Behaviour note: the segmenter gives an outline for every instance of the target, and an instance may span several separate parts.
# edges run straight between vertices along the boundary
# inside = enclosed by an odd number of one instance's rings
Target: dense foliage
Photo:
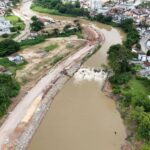
[[[131,57],[131,51],[124,47],[123,45],[118,44],[116,45],[111,46],[108,52],[108,55],[109,63],[115,74],[116,73],[121,73],[128,72],[129,70],[129,66],[128,62]]]
[[[108,56],[109,64],[113,70],[113,76],[110,77],[110,81],[112,84],[113,89],[113,93],[118,95],[120,100],[120,109],[123,117],[130,122],[131,126],[133,126],[135,132],[136,133],[131,136],[137,137],[137,136],[145,141],[150,141],[150,100],[148,96],[150,95],[150,80],[143,78],[136,77],[134,73],[136,72],[132,70],[133,66],[129,64],[129,60],[134,56],[132,52],[131,51],[131,47],[139,41],[139,36],[137,31],[134,26],[133,21],[132,19],[125,19],[127,20],[122,20],[121,24],[119,25],[127,34],[126,42],[125,40],[122,45],[119,44],[111,46],[108,52]]]
[[[0,74],[0,117],[4,115],[6,112],[8,106],[9,106],[11,102],[10,98],[14,97],[18,94],[20,87],[19,85],[14,78],[8,75],[2,74]]]
[[[32,22],[30,25],[32,31],[39,31],[44,28],[44,23],[39,20],[36,16],[34,16],[31,18]]]
[[[102,14],[97,14],[99,15],[96,15],[93,19],[99,22],[107,24],[111,24],[112,22],[112,17],[110,16],[106,16]]]
[[[22,49],[27,47],[30,46],[31,46],[44,42],[46,38],[45,36],[37,36],[37,37],[33,39],[29,39],[23,40],[19,43],[21,48],[22,48]]]
[[[18,51],[19,49],[20,51],[20,45],[16,42],[15,41],[10,39],[7,39],[0,42],[0,57],[9,55]]]
[[[147,56],[150,56],[150,50],[147,51]]]
[[[34,1],[37,6],[42,6],[43,8],[47,8],[52,10],[56,10],[59,14],[60,13],[64,14],[69,15],[69,14],[75,16],[88,16],[89,14],[89,13],[86,9],[82,8],[80,8],[80,3],[81,2],[77,1],[74,3],[69,2],[63,3],[62,0],[36,0]]]
[[[150,8],[150,2],[148,1],[143,1],[139,6],[139,7],[146,8]]]
[[[15,5],[21,1],[22,0],[10,0],[10,3],[11,1],[13,5]]]
[[[14,15],[10,14],[7,14],[5,17],[7,21],[8,19],[13,26],[12,28],[11,26],[11,32],[18,32],[22,30],[24,30],[25,26],[24,22],[18,17]]]
[[[124,19],[126,20],[122,20],[119,26],[127,33],[127,38],[125,42],[124,43],[125,47],[129,49],[131,49],[133,45],[139,42],[140,37],[138,32],[135,27],[134,23],[132,19]]]

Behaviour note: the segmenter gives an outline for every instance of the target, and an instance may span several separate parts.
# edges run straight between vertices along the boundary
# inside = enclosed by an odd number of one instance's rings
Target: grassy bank
[[[20,31],[24,30],[25,26],[24,22],[18,17],[14,15],[8,15],[5,17],[7,21],[8,19],[12,25],[13,25],[12,30],[14,29],[15,30],[19,30]]]
[[[119,44],[111,46],[108,52],[108,56],[109,64],[112,69],[114,74],[109,79],[111,83],[113,92],[119,100],[118,102],[120,107],[119,108],[121,114],[124,119],[130,134],[128,135],[128,139],[131,143],[134,148],[135,149],[140,150],[149,150],[150,148],[149,142],[150,140],[150,101],[149,97],[150,93],[150,80],[143,78],[137,76],[135,68],[139,71],[140,68],[130,64],[129,62],[131,59],[136,57],[137,55],[130,51],[133,45],[138,43],[139,41],[139,37],[138,33],[135,28],[133,21],[134,20],[128,19],[122,22],[119,26],[127,33],[127,37],[126,41],[124,41],[122,45]],[[143,144],[146,144],[146,149],[145,149],[145,145]],[[139,145],[136,143],[140,143]]]
[[[57,48],[58,48],[58,44],[54,44],[50,45],[46,47],[45,46],[45,51],[48,52],[52,51]]]
[[[70,17],[76,17],[76,15],[67,14],[63,14],[58,11],[59,10],[46,8],[44,7],[36,4],[32,4],[31,8],[32,10],[37,12],[42,13],[53,15],[63,16]]]
[[[33,39],[29,39],[23,40],[18,44],[20,45],[21,49],[24,49],[37,44],[44,42],[46,39],[46,37],[44,36],[37,36],[37,37]]]
[[[31,9],[34,11],[36,11],[40,13],[52,14],[55,15],[63,15],[57,11],[58,10],[45,8],[41,6],[36,4],[32,4]]]

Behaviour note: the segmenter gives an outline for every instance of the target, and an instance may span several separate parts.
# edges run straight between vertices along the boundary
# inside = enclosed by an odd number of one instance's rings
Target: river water
[[[41,124],[34,136],[27,150],[91,150],[119,150],[124,141],[126,136],[125,129],[123,122],[118,111],[117,110],[115,102],[111,99],[105,96],[101,91],[102,83],[97,81],[76,81],[73,76],[64,86],[55,98],[51,106]],[[105,41],[100,50],[84,63],[83,67],[90,68],[100,68],[102,64],[107,64],[107,51],[111,44],[121,43],[124,36],[125,35],[118,30],[105,25],[100,24],[96,24],[101,30],[105,37]]]

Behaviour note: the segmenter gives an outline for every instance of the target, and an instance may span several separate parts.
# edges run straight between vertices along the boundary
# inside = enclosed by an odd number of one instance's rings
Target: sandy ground
[[[65,38],[57,38],[49,39],[45,42],[32,47],[31,49],[31,47],[20,52],[18,53],[22,56],[23,56],[28,63],[22,70],[18,70],[16,76],[17,80],[21,83],[24,84],[29,81],[34,80],[40,77],[41,75],[52,67],[51,62],[54,57],[59,56],[65,56],[71,53],[76,51],[81,47],[85,45],[85,40],[80,40],[75,36],[71,36],[73,37]],[[46,52],[45,49],[48,45],[49,46],[55,44],[59,45],[57,46],[59,47],[49,52]],[[71,47],[70,47],[67,45],[71,45]]]
[[[59,55],[63,55],[65,59],[69,54],[72,54],[79,50],[79,49],[85,45],[85,40],[79,39],[78,40],[76,36],[71,36],[73,37],[61,38],[55,38],[49,39],[43,43],[31,47],[19,52],[19,54],[23,56],[28,63],[23,69],[17,71],[16,73],[16,77],[17,79],[21,84],[22,85],[21,90],[18,96],[12,99],[13,103],[12,104],[9,108],[8,111],[9,113],[4,116],[0,121],[0,126],[4,122],[8,115],[20,101],[37,82],[45,75],[46,75],[53,66],[49,64],[51,63],[51,61],[55,56]],[[58,48],[57,48],[50,52],[46,52],[45,50],[45,46],[46,47],[53,44],[58,44]],[[71,45],[71,49],[70,46],[67,45]]]
[[[98,33],[91,27],[87,27],[88,31],[87,33],[90,40],[86,45],[86,46],[75,53],[71,55],[48,72],[45,76],[40,79],[37,83],[30,91],[26,92],[26,94],[23,98],[23,94],[19,103],[9,115],[5,122],[3,124],[0,129],[0,145],[1,149],[10,149],[6,146],[5,148],[4,144],[11,143],[11,140],[15,140],[17,126],[24,122],[28,122],[32,116],[34,112],[31,108],[35,109],[39,103],[43,98],[46,95],[47,91],[51,90],[51,86],[56,84],[59,78],[61,78],[63,74],[67,75],[67,70],[69,70],[74,65],[78,63],[79,62],[81,62],[84,57],[95,48],[101,39],[99,37]],[[13,145],[11,149],[15,149]],[[22,127],[22,130],[24,130],[24,127]],[[90,37],[91,34],[92,40]],[[25,55],[26,57],[29,55]],[[31,55],[34,56],[35,58],[35,55]],[[55,87],[56,86],[52,87],[55,88]]]

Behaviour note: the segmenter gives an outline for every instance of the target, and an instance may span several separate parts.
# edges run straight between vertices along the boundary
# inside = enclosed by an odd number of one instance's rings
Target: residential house
[[[5,2],[0,1],[0,16],[4,16],[6,8],[7,8],[7,6]]]
[[[11,33],[10,29],[12,26],[10,22],[11,21],[5,20],[5,18],[4,17],[0,17],[0,35],[6,34],[10,34]]]
[[[138,60],[142,61],[143,62],[147,60],[147,55],[143,52],[139,52],[138,55]]]
[[[9,61],[15,62],[16,64],[20,64],[24,62],[24,58],[22,56],[18,55],[14,56],[12,56],[8,57]]]

